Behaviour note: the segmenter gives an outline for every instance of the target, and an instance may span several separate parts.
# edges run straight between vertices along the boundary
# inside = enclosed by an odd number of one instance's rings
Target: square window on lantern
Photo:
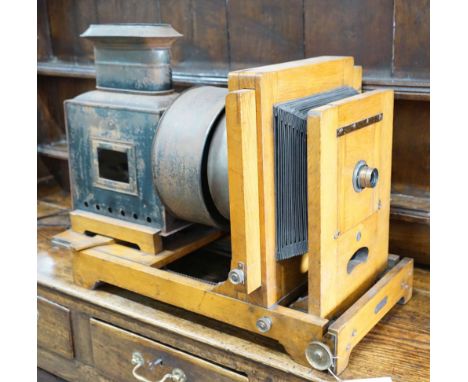
[[[93,184],[96,187],[107,189],[130,194],[137,195],[136,168],[135,154],[133,145],[127,142],[117,142],[95,138],[91,138],[92,142],[92,162]]]

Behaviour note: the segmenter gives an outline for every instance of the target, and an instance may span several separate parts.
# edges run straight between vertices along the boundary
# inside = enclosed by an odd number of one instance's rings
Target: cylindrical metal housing
[[[376,168],[372,168],[367,166],[363,166],[360,170],[358,174],[358,182],[360,187],[363,188],[373,188],[376,186],[378,179],[378,171]]]
[[[226,162],[218,161],[215,158],[222,158],[222,148],[210,149],[210,145],[223,145],[223,129],[225,132],[225,123],[224,112],[227,89],[205,86],[190,89],[181,94],[164,114],[158,128],[153,147],[153,168],[154,182],[161,200],[174,216],[183,220],[224,228],[228,228],[228,221],[222,212],[224,202],[217,196],[216,192],[224,177],[227,186],[227,152],[225,150]],[[215,191],[213,195],[210,191],[210,184],[208,171],[210,161],[211,186]],[[222,167],[216,168],[217,163]],[[212,157],[209,161],[210,151]],[[217,205],[221,206],[218,211]]]
[[[209,150],[207,171],[209,190],[215,205],[219,212],[228,220],[230,216],[228,177],[227,144],[226,118],[223,116],[214,133]]]

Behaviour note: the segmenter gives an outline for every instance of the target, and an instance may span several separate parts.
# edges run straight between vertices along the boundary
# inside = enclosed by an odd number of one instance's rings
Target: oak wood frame
[[[376,90],[344,99],[310,111],[308,117],[308,174],[309,268],[311,276],[308,283],[309,312],[322,317],[330,318],[342,312],[366,290],[374,283],[376,279],[385,269],[388,257],[388,246],[393,107],[393,92],[389,90]],[[354,191],[352,183],[353,170],[358,160],[364,160],[379,171],[379,179],[375,188],[367,188],[359,192]],[[382,113],[382,120],[339,137],[337,132],[340,128]],[[346,269],[348,262],[353,254],[360,248],[368,248],[368,259],[350,272]]]

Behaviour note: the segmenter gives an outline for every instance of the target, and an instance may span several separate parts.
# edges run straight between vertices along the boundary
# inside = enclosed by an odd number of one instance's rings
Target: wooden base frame
[[[304,365],[309,365],[305,353],[311,341],[320,341],[328,345],[336,361],[332,367],[335,373],[340,373],[346,368],[351,351],[356,345],[398,301],[406,302],[411,298],[412,286],[413,260],[405,258],[391,268],[358,300],[344,313],[333,322],[299,310],[276,304],[268,308],[218,293],[215,285],[162,269],[159,269],[169,261],[158,263],[149,260],[147,254],[119,244],[107,243],[105,236],[89,237],[68,231],[60,237],[65,242],[64,235],[79,247],[85,248],[75,251],[73,262],[74,283],[89,289],[95,288],[99,282],[107,283],[232,325],[276,340],[282,344],[289,355],[297,362]],[[261,332],[257,326],[257,320],[268,317],[272,327],[266,332]],[[174,247],[173,252],[178,254],[178,249]],[[89,246],[83,245],[88,240]]]

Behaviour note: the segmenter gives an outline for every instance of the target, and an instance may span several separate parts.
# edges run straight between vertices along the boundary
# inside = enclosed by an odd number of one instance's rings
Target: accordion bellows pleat
[[[358,94],[356,90],[350,87],[340,87],[327,92],[316,94],[312,96],[297,99],[275,105],[273,109],[274,119],[275,175],[276,221],[276,260],[283,260],[307,253],[308,244],[307,180],[307,114],[310,110],[344,98]]]

